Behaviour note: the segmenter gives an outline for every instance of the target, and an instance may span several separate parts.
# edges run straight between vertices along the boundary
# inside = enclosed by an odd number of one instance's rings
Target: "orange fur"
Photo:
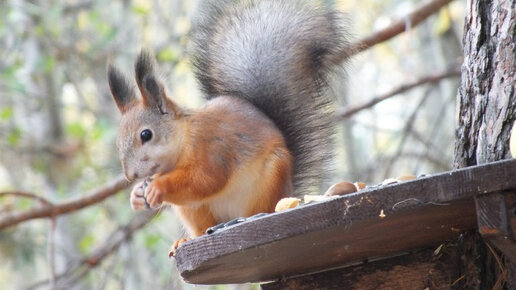
[[[173,204],[192,236],[202,235],[207,227],[236,218],[263,212],[272,212],[279,199],[292,193],[295,184],[297,193],[302,193],[317,185],[331,155],[331,138],[334,127],[334,119],[331,113],[332,101],[325,93],[327,76],[334,64],[333,59],[347,43],[338,20],[338,13],[327,13],[326,9],[294,1],[237,1],[230,6],[209,5],[195,26],[193,38],[193,65],[208,102],[198,110],[185,110],[168,97],[164,85],[154,71],[155,61],[151,54],[143,50],[136,59],[134,72],[137,90],[114,65],[108,65],[108,80],[111,94],[122,115],[117,143],[124,174],[129,180],[140,179],[153,180],[148,184],[143,182],[135,186],[131,194],[131,204],[135,210],[166,203]]]
[[[114,67],[107,68],[112,96],[123,115],[120,125],[120,131],[117,142],[125,175],[129,179],[153,177],[143,193],[138,192],[143,188],[141,184],[136,185],[131,194],[131,202],[134,209],[145,207],[142,199],[152,207],[165,203],[173,204],[192,237],[202,235],[207,228],[229,220],[262,212],[272,212],[278,200],[292,192],[292,158],[282,134],[273,122],[263,112],[243,98],[228,96],[219,96],[209,101],[197,111],[185,110],[168,98],[164,86],[154,75],[152,59],[149,54],[141,53],[135,65],[136,80],[142,99],[137,98],[122,74]],[[145,130],[147,138],[141,137]]]
[[[271,121],[244,100],[230,97],[219,97],[210,102],[200,110],[189,115],[181,128],[185,133],[181,153],[173,170],[167,173],[156,175],[149,191],[154,194],[149,198],[159,198],[158,202],[165,202],[173,204],[190,233],[194,237],[203,234],[207,228],[234,218],[251,215],[262,212],[273,212],[277,201],[292,191],[291,176],[292,159],[281,134]]]
[[[191,236],[194,237],[204,234],[207,228],[211,227],[216,224],[214,219],[206,205],[196,206],[188,206],[174,206],[175,210],[178,215],[184,222],[186,227],[189,231]]]

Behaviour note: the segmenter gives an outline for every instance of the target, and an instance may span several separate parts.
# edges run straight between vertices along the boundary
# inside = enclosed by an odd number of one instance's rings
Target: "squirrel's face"
[[[148,109],[140,103],[124,113],[120,123],[119,133],[117,139],[117,144],[124,173],[128,180],[133,180],[148,177],[156,174],[169,172],[173,170],[180,154],[180,149],[182,142],[184,129],[182,127],[184,123],[182,118],[178,119],[169,114],[161,114]]]
[[[117,143],[124,172],[128,180],[148,177],[155,174],[164,173],[172,170],[177,162],[180,152],[179,148],[185,131],[183,127],[185,112],[167,97],[164,87],[155,76],[153,66],[153,60],[149,53],[142,51],[138,57],[135,66],[135,74],[137,86],[141,94],[141,98],[137,97],[134,87],[120,71],[113,66],[108,66],[108,77],[110,90],[116,104],[122,115]]]

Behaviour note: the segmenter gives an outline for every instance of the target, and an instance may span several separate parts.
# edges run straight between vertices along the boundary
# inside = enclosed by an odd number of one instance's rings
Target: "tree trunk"
[[[516,6],[516,0],[468,0],[463,43],[464,47],[464,62],[462,68],[462,78],[457,100],[457,125],[454,167],[459,168],[503,159],[510,158],[509,142],[512,126],[516,118]],[[505,284],[506,289],[516,289],[516,261],[512,261],[504,255],[504,251],[496,251],[490,245],[498,246],[495,240],[482,232],[483,222],[493,216],[502,216],[499,209],[482,207],[487,204],[492,204],[496,196],[479,196],[476,201],[480,232],[483,234],[483,239],[477,236],[477,242],[471,244],[472,248],[463,255],[461,261],[464,277],[457,286],[462,289],[500,289]],[[510,232],[503,237],[514,242],[514,233]],[[515,219],[513,213],[503,217],[507,219]],[[507,196],[514,197],[514,193],[501,193]],[[506,208],[510,213],[512,205],[506,204]]]
[[[457,111],[458,115],[457,134],[455,150],[455,168],[469,166],[507,158],[510,158],[509,141],[512,125],[516,118],[515,72],[516,68],[516,22],[516,0],[498,0],[484,1],[469,0],[467,6],[468,11],[465,21],[464,42],[464,63],[462,69],[462,84],[459,90]]]

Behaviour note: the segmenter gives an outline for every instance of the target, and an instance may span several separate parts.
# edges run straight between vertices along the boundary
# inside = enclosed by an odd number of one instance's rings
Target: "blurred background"
[[[0,192],[29,193],[26,198],[18,194],[0,194],[0,220],[13,213],[30,211],[41,206],[41,202],[30,196],[37,195],[55,204],[81,197],[115,179],[122,173],[114,143],[120,115],[109,95],[106,77],[106,64],[111,61],[127,72],[132,72],[134,58],[143,46],[154,51],[171,96],[181,104],[194,108],[200,106],[203,102],[188,59],[188,36],[197,1],[164,0],[80,1],[44,1],[4,0],[0,2]],[[452,169],[455,120],[455,100],[457,93],[465,1],[454,1],[446,7],[412,30],[357,55],[346,65],[347,73],[336,76],[329,92],[338,99],[337,170],[331,174],[334,181],[363,181],[369,184],[381,183],[386,178],[407,174],[430,174]],[[72,289],[255,289],[257,285],[197,286],[184,284],[167,254],[171,243],[184,234],[171,209],[163,209],[157,215],[131,212],[129,201],[129,190],[123,190],[102,202],[57,218],[26,221],[0,231],[0,289],[48,289],[53,287]],[[323,4],[347,13],[352,39],[358,39],[386,26],[413,10],[422,1],[408,0],[325,0]]]

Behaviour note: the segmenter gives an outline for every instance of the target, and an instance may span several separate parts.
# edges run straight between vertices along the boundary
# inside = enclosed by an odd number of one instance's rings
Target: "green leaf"
[[[108,24],[104,22],[97,22],[95,26],[98,32],[104,37],[109,37],[112,33],[113,35],[113,28]]]
[[[6,78],[12,78],[14,77],[16,72],[22,67],[22,65],[20,61],[16,61],[15,63],[9,66],[4,68],[1,73],[2,76]]]
[[[132,7],[132,11],[136,14],[143,16],[145,16],[149,13],[150,9],[151,9],[149,5],[145,5],[144,3],[137,3]]]
[[[14,92],[15,91],[21,93],[26,93],[26,88],[24,84],[16,80],[16,81],[13,82],[11,86]]]
[[[145,243],[146,247],[151,248],[152,248],[158,244],[158,242],[162,239],[157,235],[147,235],[145,239]]]
[[[92,234],[89,234],[84,237],[83,237],[79,243],[79,250],[83,253],[87,253],[93,244],[94,244],[95,238]]]
[[[56,64],[56,62],[54,58],[50,56],[46,56],[39,59],[37,63],[37,67],[45,72],[52,72]]]
[[[44,71],[48,72],[52,72],[55,66],[56,62],[54,58],[52,57],[48,57],[45,59],[44,66]]]
[[[166,62],[164,61],[170,62],[176,60],[178,56],[176,50],[171,47],[167,47],[159,51],[157,55],[158,60],[161,61]]]
[[[99,18],[100,20],[100,15],[98,11],[91,11],[88,15],[88,16],[90,20],[90,21],[94,22],[98,21]]]
[[[67,132],[72,136],[78,138],[82,138],[86,136],[87,131],[81,123],[75,122],[76,123],[72,123],[67,126]]]
[[[103,37],[104,37],[103,41],[107,43],[111,42],[115,37],[116,35],[116,30],[111,26],[109,26],[107,30],[103,33]]]
[[[104,134],[104,129],[99,127],[95,127],[93,130],[92,135],[91,134],[92,139],[96,141],[100,139]]]
[[[7,120],[11,119],[13,115],[13,108],[11,107],[5,107],[7,108],[2,108],[0,111],[0,120],[6,121]]]
[[[23,198],[19,200],[17,208],[20,210],[26,210],[30,209],[33,205],[33,201],[30,201],[32,200],[25,198]]]
[[[35,35],[36,36],[43,37],[45,33],[45,30],[42,24],[39,24],[34,27],[33,31]]]
[[[91,134],[91,138],[96,141],[100,140],[103,137],[108,133],[111,128],[109,123],[107,123],[103,120],[99,120],[96,122]]]
[[[63,6],[59,5],[54,5],[54,6],[47,10],[45,14],[45,25],[52,36],[56,37],[60,37],[61,31],[62,26],[60,25],[62,21],[63,17]]]
[[[21,130],[18,128],[14,128],[8,133],[7,137],[7,141],[11,146],[15,146],[18,145],[21,138],[22,134]]]

